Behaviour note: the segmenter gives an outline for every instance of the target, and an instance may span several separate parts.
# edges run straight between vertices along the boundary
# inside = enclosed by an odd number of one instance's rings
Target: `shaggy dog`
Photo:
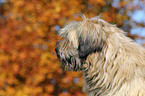
[[[61,41],[59,41],[56,45],[56,51],[58,58],[60,58],[62,65],[64,65],[66,69],[71,70],[77,71],[79,70],[83,72],[85,80],[84,81],[85,85],[84,86],[84,92],[86,92],[88,96],[145,96],[145,49],[140,45],[136,43],[131,39],[125,36],[124,34],[125,32],[118,28],[114,25],[112,25],[101,19],[97,17],[89,19],[87,18],[83,18],[83,21],[77,22],[71,22],[71,23],[60,30],[59,35],[65,39]]]

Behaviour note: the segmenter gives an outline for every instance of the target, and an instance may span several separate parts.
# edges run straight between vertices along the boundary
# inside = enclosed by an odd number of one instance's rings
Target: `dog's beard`
[[[69,58],[65,58],[61,59],[62,67],[63,65],[64,70],[74,71],[78,71],[82,70],[83,66],[82,68],[83,63],[79,58],[75,57],[71,57]]]

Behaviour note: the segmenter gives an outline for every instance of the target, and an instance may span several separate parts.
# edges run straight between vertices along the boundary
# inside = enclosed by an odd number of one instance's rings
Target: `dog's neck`
[[[118,85],[122,85],[127,76],[127,74],[122,76],[124,76],[124,77],[121,81],[120,78],[121,74],[125,74],[123,73],[119,73],[119,66],[116,61],[116,65],[115,63],[115,58],[119,59],[120,57],[117,56],[117,55],[121,48],[121,46],[124,46],[122,42],[124,42],[125,41],[118,42],[120,41],[116,41],[120,38],[127,38],[122,34],[118,34],[121,37],[116,37],[117,34],[115,34],[110,35],[115,37],[111,39],[109,37],[108,39],[110,40],[106,40],[108,45],[105,45],[103,49],[102,48],[102,52],[98,53],[93,53],[87,57],[87,59],[84,65],[85,69],[84,67],[85,70],[83,70],[85,80],[85,84],[86,84],[84,88],[85,88],[84,91],[91,95],[88,96],[106,96],[111,90],[112,94],[114,90],[115,93],[117,89],[118,91],[119,89]],[[118,77],[115,75],[118,74]]]

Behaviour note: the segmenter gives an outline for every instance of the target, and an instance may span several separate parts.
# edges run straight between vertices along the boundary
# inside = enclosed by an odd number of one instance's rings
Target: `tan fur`
[[[73,22],[61,29],[60,34],[64,39],[65,44],[60,42],[57,46],[59,47],[60,57],[61,58],[65,57],[69,58],[70,56],[74,58],[78,63],[82,62],[84,63],[78,64],[78,66],[83,68],[82,71],[83,71],[85,80],[84,81],[85,85],[84,88],[84,92],[86,92],[88,96],[145,96],[145,49],[140,45],[136,43],[131,39],[125,36],[123,31],[115,26],[110,24],[103,20],[96,17],[97,18],[85,19],[80,22]],[[100,52],[98,51],[89,54],[86,58],[82,60],[78,55],[79,55],[79,51],[78,50],[80,42],[79,40],[80,36],[82,39],[81,43],[82,42],[86,42],[88,40],[91,45],[88,46],[92,47],[90,48],[98,46],[97,47],[101,46],[102,50]],[[66,64],[67,68],[70,69],[76,65]]]

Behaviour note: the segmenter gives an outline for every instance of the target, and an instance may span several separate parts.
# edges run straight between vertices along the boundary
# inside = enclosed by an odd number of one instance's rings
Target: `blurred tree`
[[[133,35],[129,33],[133,23],[134,24],[144,27],[145,23],[140,23],[133,21],[130,14],[136,10],[140,8],[141,9],[140,5],[131,5],[133,1],[131,0],[125,1],[127,0],[4,0],[0,1],[0,61],[0,96],[84,96],[86,95],[82,92],[83,80],[81,72],[63,72],[61,68],[59,60],[57,58],[54,50],[56,42],[60,39],[56,34],[61,27],[68,21],[76,20],[77,21],[82,20],[76,13],[82,12],[87,17],[92,17],[100,15],[103,19],[111,23],[115,24],[119,27],[128,32],[128,36],[134,39],[139,38],[144,39],[144,37],[137,35]],[[144,5],[145,2],[141,1]]]

